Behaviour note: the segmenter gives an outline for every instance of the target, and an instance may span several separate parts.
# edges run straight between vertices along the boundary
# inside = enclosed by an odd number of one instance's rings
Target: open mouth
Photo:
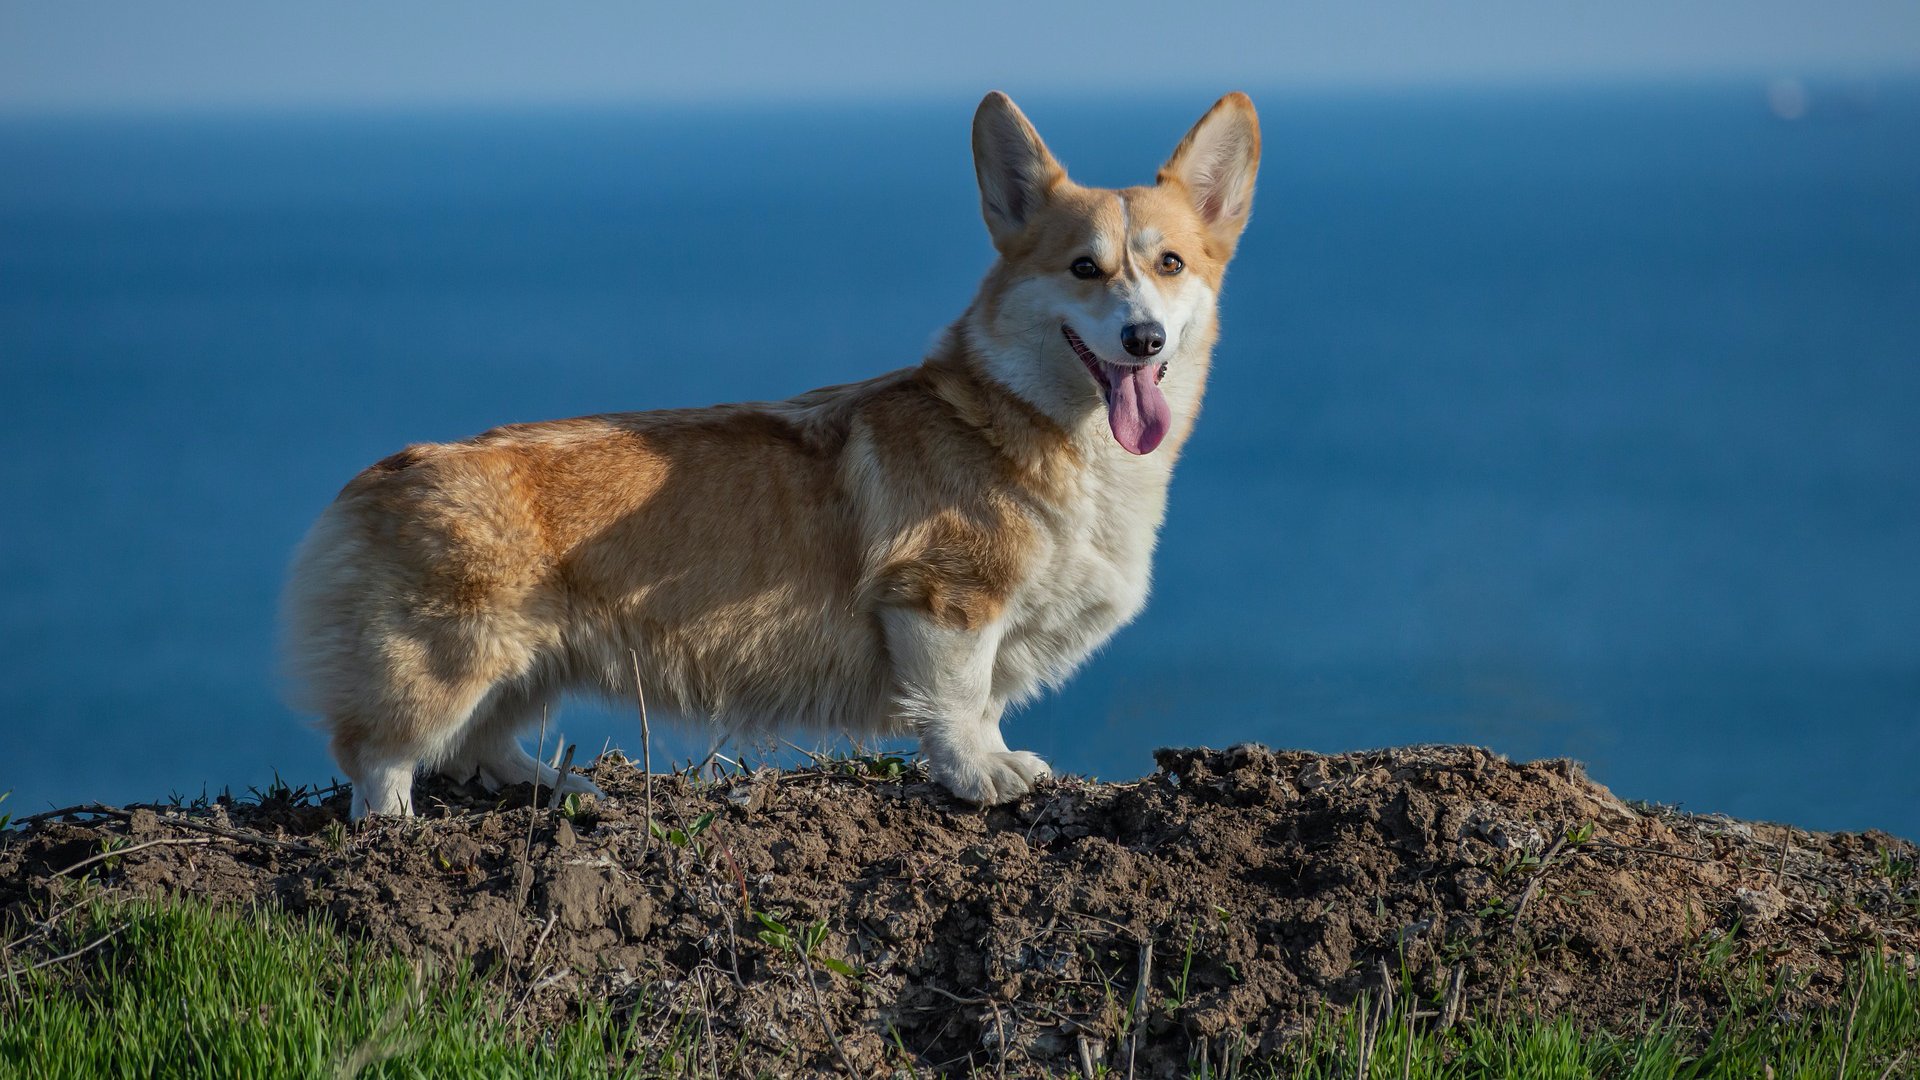
[[[1128,366],[1108,363],[1095,354],[1069,326],[1062,324],[1062,331],[1069,346],[1099,385],[1108,415],[1110,428],[1117,442],[1130,453],[1140,455],[1148,454],[1162,441],[1171,424],[1171,410],[1159,385],[1166,371],[1166,363],[1150,363]]]

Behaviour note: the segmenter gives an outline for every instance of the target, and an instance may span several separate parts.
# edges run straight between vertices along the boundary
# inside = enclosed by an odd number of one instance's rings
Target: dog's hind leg
[[[485,708],[495,697],[494,685],[514,677],[510,670],[497,674],[456,663],[471,653],[442,645],[440,656],[456,659],[432,663],[381,663],[357,678],[337,677],[330,686],[332,700],[323,711],[332,734],[334,758],[353,782],[353,818],[370,815],[413,816],[413,774],[423,766],[444,763],[465,741],[466,733],[489,715]]]
[[[418,760],[406,753],[389,748],[366,746],[345,746],[337,736],[333,748],[335,758],[347,774],[352,786],[351,817],[357,821],[369,815],[413,816],[411,793]]]
[[[393,666],[359,685],[359,694],[345,695],[326,714],[334,757],[353,784],[352,817],[357,820],[369,814],[412,816],[411,788],[414,774],[422,766],[446,760],[449,747],[457,745],[464,730],[471,726],[478,707],[490,697],[490,680],[472,671],[452,680],[427,676],[400,666]]]
[[[520,783],[533,783],[571,793],[598,795],[604,794],[586,777],[570,773],[561,777],[554,768],[526,752],[518,739],[519,732],[538,725],[544,710],[550,708],[552,693],[516,685],[503,687],[482,704],[439,771],[456,781],[478,780],[489,792]]]
[[[329,716],[332,753],[352,784],[351,817],[356,820],[371,814],[412,817],[412,782],[420,765],[439,758],[450,735],[463,724],[484,692],[483,687],[431,711],[416,706],[368,713],[356,711]]]

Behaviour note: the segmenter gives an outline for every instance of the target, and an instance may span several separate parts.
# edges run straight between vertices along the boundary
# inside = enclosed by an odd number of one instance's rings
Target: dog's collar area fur
[[[974,349],[967,344],[965,331],[956,326],[920,366],[929,392],[945,403],[959,420],[975,430],[1021,475],[1034,476],[1045,475],[1056,480],[1060,465],[1076,466],[1082,462],[1066,427],[996,379]]]

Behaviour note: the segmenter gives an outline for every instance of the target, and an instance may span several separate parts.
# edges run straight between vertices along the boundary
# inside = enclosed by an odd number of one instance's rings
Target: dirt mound
[[[184,810],[99,808],[28,822],[0,847],[0,918],[25,921],[64,901],[72,879],[90,874],[116,888],[319,912],[404,954],[493,973],[532,1016],[557,1016],[586,993],[661,1017],[696,1016],[751,1069],[955,1069],[1001,1063],[1015,1072],[1137,1059],[1141,1075],[1171,1074],[1204,1044],[1212,1055],[1274,1048],[1326,1006],[1340,1007],[1389,980],[1410,983],[1444,1023],[1463,1013],[1553,1012],[1600,1025],[1659,1010],[1710,1017],[1731,978],[1783,978],[1788,1009],[1834,1003],[1845,961],[1873,949],[1911,960],[1920,946],[1914,845],[1882,834],[1824,834],[1626,805],[1565,760],[1519,765],[1475,748],[1431,747],[1329,756],[1249,747],[1160,751],[1154,775],[1125,785],[1061,779],[1012,806],[982,812],[956,803],[894,758],[714,778],[655,777],[652,830],[641,775],[614,754],[588,770],[611,797],[573,810],[532,810],[527,787],[493,796],[423,780],[424,818],[342,829],[346,793]]]

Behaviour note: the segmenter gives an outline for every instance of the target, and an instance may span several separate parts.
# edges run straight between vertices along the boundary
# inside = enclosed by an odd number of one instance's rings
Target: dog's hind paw
[[[931,777],[960,799],[982,805],[995,805],[1016,800],[1033,788],[1040,778],[1051,775],[1051,768],[1038,755],[1027,751],[992,751],[959,761],[932,764]]]
[[[598,786],[585,776],[577,774],[569,773],[559,778],[558,789],[564,795],[569,794],[588,795],[600,798],[605,798],[605,794]]]

